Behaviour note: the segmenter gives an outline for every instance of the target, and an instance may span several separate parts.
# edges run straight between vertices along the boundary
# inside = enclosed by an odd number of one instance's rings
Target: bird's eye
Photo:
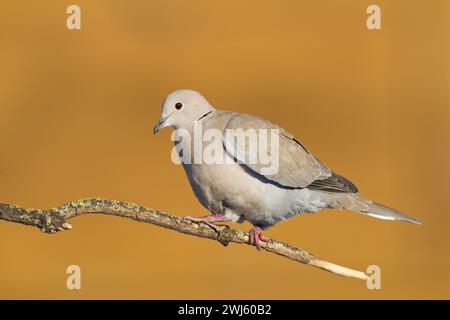
[[[181,102],[177,102],[175,105],[175,108],[178,110],[182,109],[183,105]]]

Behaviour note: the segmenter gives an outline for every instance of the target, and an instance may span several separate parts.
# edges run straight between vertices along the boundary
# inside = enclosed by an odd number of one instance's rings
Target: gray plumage
[[[187,90],[178,90],[167,96],[163,104],[161,121],[155,126],[155,133],[162,127],[171,126],[177,129],[182,129],[193,134],[195,121],[202,124],[203,130],[214,129],[223,133],[222,147],[227,161],[222,164],[183,164],[192,189],[202,205],[215,214],[224,215],[225,218],[236,222],[249,221],[255,226],[264,229],[288,218],[304,212],[316,212],[323,208],[348,209],[377,218],[389,220],[399,220],[416,223],[421,222],[396,210],[374,202],[362,196],[351,181],[332,171],[313,155],[291,134],[269,121],[250,115],[218,110],[212,107],[205,98],[195,91]],[[225,133],[229,130],[244,129],[263,130],[277,129],[279,145],[279,166],[277,172],[265,175],[261,163],[250,163],[247,159],[251,150],[246,146],[229,140]],[[194,141],[184,140],[180,142],[184,157],[193,160],[193,155],[185,152],[192,152]],[[175,107],[177,103],[182,105],[179,110]]]

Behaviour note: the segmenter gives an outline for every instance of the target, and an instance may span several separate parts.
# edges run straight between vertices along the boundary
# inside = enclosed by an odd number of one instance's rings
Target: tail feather
[[[359,211],[363,214],[377,218],[387,220],[398,220],[418,224],[422,224],[421,221],[413,217],[409,216],[394,209],[378,203],[373,202],[369,205],[369,209],[365,211]]]
[[[419,224],[421,224],[421,221],[413,217],[409,216],[394,209],[368,199],[358,193],[342,193],[338,194],[334,193],[329,195],[328,202],[330,207],[338,209],[340,208],[344,208],[364,214],[373,217],[380,219],[389,220],[397,220],[409,222]]]

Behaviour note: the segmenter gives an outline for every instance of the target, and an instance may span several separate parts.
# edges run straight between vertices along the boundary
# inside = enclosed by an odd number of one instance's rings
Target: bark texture
[[[21,224],[37,227],[43,232],[52,234],[58,232],[73,229],[68,220],[80,215],[89,213],[113,215],[151,224],[173,230],[185,234],[218,241],[225,246],[232,242],[242,244],[249,244],[249,236],[246,232],[223,225],[212,226],[201,222],[194,222],[187,219],[157,210],[126,202],[113,200],[94,198],[89,198],[66,203],[58,207],[44,210],[36,209],[30,209],[8,204],[0,204],[0,219]],[[344,267],[316,258],[310,253],[304,250],[276,240],[266,243],[261,243],[261,249],[295,261],[345,276],[368,280],[368,275],[363,272]]]

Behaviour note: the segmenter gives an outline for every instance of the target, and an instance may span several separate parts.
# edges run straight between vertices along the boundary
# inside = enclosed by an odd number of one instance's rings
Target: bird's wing
[[[357,192],[356,187],[348,180],[333,172],[316,158],[297,140],[288,132],[269,121],[253,116],[237,113],[230,118],[225,127],[223,135],[223,144],[226,151],[230,156],[253,172],[267,179],[273,183],[290,188],[306,188],[334,192]],[[278,161],[277,170],[268,170],[270,164],[262,159],[272,159],[272,165]],[[275,145],[278,139],[278,151]],[[262,138],[265,134],[266,139]]]

